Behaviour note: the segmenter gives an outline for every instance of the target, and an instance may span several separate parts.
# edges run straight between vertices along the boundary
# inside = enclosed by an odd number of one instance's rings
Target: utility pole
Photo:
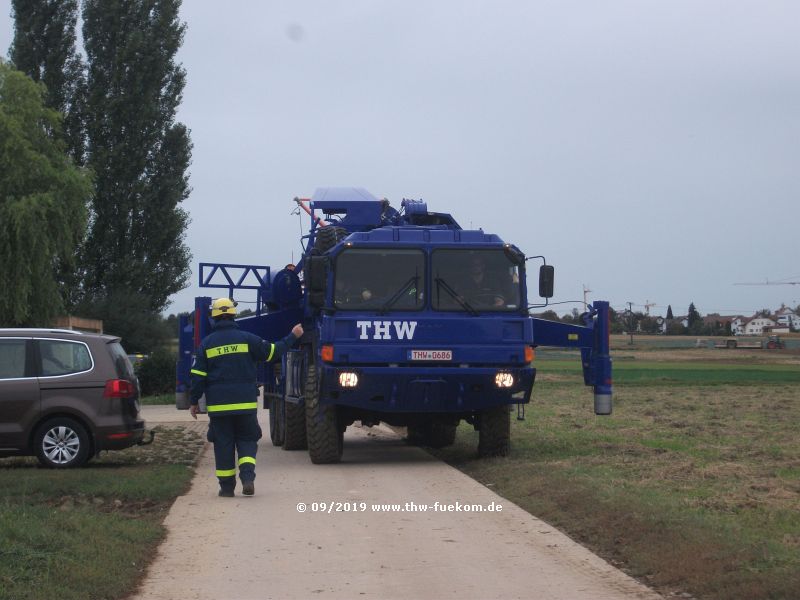
[[[628,311],[629,317],[628,321],[630,338],[629,345],[633,345],[633,321],[632,302],[626,302],[629,306]]]

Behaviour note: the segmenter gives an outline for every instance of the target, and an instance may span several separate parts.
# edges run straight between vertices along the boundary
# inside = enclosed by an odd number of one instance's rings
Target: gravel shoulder
[[[555,600],[649,598],[660,597],[553,528],[455,469],[406,444],[392,432],[383,428],[349,427],[346,433],[344,461],[338,465],[312,465],[305,451],[287,452],[272,446],[267,438],[260,441],[255,497],[218,498],[210,445],[202,456],[190,491],[176,501],[165,521],[168,533],[135,599],[366,598],[546,598]],[[205,427],[171,407],[143,407],[149,425],[187,423],[191,428]],[[502,505],[502,512],[432,511],[436,502],[440,505]],[[334,511],[313,511],[314,503],[334,504]],[[411,511],[407,503],[429,507],[428,511]],[[336,511],[347,505],[359,507],[357,511]],[[266,411],[261,411],[262,427],[266,432]],[[387,513],[372,505],[391,505]],[[298,512],[298,503],[306,503],[306,512]],[[394,512],[392,504],[406,510]]]

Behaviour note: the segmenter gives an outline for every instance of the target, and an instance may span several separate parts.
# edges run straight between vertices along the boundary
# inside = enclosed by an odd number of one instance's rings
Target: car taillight
[[[114,379],[106,381],[104,395],[105,398],[130,398],[135,396],[135,388],[134,384],[127,380],[123,379]]]

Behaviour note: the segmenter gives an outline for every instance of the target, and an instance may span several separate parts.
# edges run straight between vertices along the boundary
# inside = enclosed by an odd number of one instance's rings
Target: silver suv
[[[139,385],[130,362],[117,337],[106,335],[54,329],[0,329],[0,457],[14,455],[36,455],[43,465],[54,468],[68,468],[82,465],[101,451],[122,449],[145,442],[145,422],[140,418]]]

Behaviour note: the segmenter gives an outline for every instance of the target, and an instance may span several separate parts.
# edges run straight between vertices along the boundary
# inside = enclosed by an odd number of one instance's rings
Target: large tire
[[[510,446],[510,410],[509,406],[504,405],[484,410],[480,416],[480,423],[478,453],[479,457],[506,456],[509,454]]]
[[[407,427],[407,438],[408,442],[416,445],[422,445],[434,448],[442,448],[453,445],[456,435],[457,425],[435,422],[427,422],[420,424],[412,424]]]
[[[270,436],[273,446],[279,447],[284,444],[284,419],[283,415],[285,408],[285,402],[281,399],[272,398],[269,410],[269,418]]]
[[[270,438],[273,446],[279,447],[284,444],[284,419],[283,414],[285,410],[283,399],[279,400],[274,397],[270,398],[269,415],[269,420]],[[279,361],[272,365],[274,380],[273,391],[277,390],[281,375],[282,365]]]
[[[306,416],[304,407],[299,404],[286,401],[284,403],[285,410],[284,415],[284,450],[303,450],[307,448]]]
[[[324,464],[339,463],[343,450],[343,433],[338,424],[336,407],[332,406],[322,406],[319,401],[320,394],[316,372],[316,365],[310,359],[307,368],[306,384],[304,391],[307,439],[309,455],[313,464]]]
[[[49,420],[42,424],[37,431],[34,440],[37,457],[42,465],[49,468],[62,469],[83,466],[90,459],[90,438],[86,428],[77,421],[66,417],[58,417]]]
[[[431,424],[429,441],[429,445],[434,448],[442,448],[450,446],[454,444],[456,436],[457,425],[435,422]]]
[[[334,247],[339,242],[349,235],[348,231],[341,227],[333,226],[329,226],[318,228],[316,232],[314,247],[319,253],[323,253]]]

